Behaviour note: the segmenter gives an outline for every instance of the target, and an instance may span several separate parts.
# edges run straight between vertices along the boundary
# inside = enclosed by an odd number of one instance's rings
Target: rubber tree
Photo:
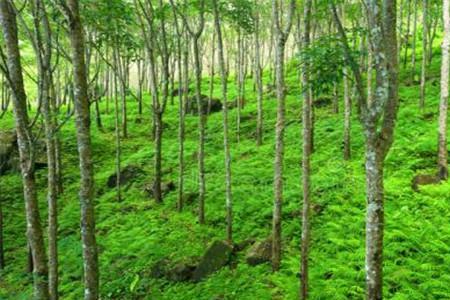
[[[84,274],[84,300],[95,300],[99,299],[99,278],[98,255],[97,245],[95,233],[95,205],[94,182],[94,174],[92,148],[89,116],[90,114],[89,107],[87,74],[85,58],[85,39],[83,25],[80,17],[79,0],[58,1],[59,6],[66,18],[68,23],[68,33],[72,55],[71,59],[73,67],[74,81],[74,97],[75,121],[77,144],[79,156],[80,174],[81,178],[79,195],[81,211],[81,234]]]
[[[27,226],[27,238],[33,262],[33,295],[35,299],[42,300],[49,299],[48,286],[48,275],[47,260],[39,211],[35,178],[34,165],[34,155],[33,136],[30,127],[30,122],[27,109],[27,98],[24,86],[24,82],[23,73],[19,43],[16,8],[14,7],[14,3],[8,0],[2,0],[0,3],[0,24],[3,34],[5,51],[2,50],[6,57],[6,65],[1,69],[8,82],[12,92],[13,107],[18,146],[19,150],[20,162],[25,203],[25,210]]]
[[[438,174],[441,180],[446,180],[448,177],[448,160],[447,137],[448,102],[449,92],[448,82],[449,80],[449,65],[450,61],[449,57],[450,43],[450,0],[443,0],[443,13],[444,35],[442,45],[441,80],[441,89],[439,111],[438,143]]]
[[[274,22],[275,38],[275,67],[277,110],[277,118],[275,130],[275,150],[274,173],[274,204],[272,230],[272,267],[273,271],[278,271],[281,263],[281,230],[282,214],[283,192],[283,172],[284,150],[285,111],[285,105],[286,89],[284,75],[285,77],[285,47],[291,30],[296,3],[294,0],[289,1],[286,17],[284,19],[280,5],[281,1],[276,0],[272,0],[272,17]]]
[[[366,277],[366,298],[370,300],[378,300],[383,298],[383,247],[384,225],[384,161],[393,143],[393,137],[398,108],[398,62],[396,22],[396,0],[386,0],[381,3],[375,0],[365,0],[363,4],[366,10],[366,18],[370,29],[369,42],[373,55],[375,78],[375,87],[372,102],[368,103],[359,67],[352,55],[346,34],[335,8],[334,4],[330,4],[332,14],[340,35],[346,56],[347,63],[354,75],[358,93],[358,101],[361,108],[360,119],[364,130],[365,148],[366,198],[367,202],[366,215],[366,255],[365,263]]]

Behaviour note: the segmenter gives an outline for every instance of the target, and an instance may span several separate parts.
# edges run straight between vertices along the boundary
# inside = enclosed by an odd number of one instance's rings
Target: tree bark
[[[344,68],[344,79],[343,77],[344,83],[344,139],[343,143],[344,147],[344,160],[351,160],[351,123],[352,105],[350,89],[348,76],[349,76],[347,68]]]
[[[38,204],[34,170],[34,150],[27,109],[27,100],[24,85],[21,60],[19,46],[18,31],[15,10],[10,2],[6,0],[0,1],[0,19],[6,51],[8,69],[6,74],[12,91],[15,124],[20,158],[20,165],[24,190],[25,207],[27,226],[27,237],[33,259],[34,299],[44,300],[49,299],[48,288],[48,269]]]
[[[35,52],[37,60],[38,70],[38,97],[41,104],[41,111],[44,121],[45,140],[46,144],[47,162],[47,191],[48,213],[48,258],[49,294],[51,300],[58,300],[58,265],[57,232],[58,225],[57,214],[57,190],[58,182],[56,170],[57,159],[56,158],[55,119],[54,115],[56,111],[51,98],[52,75],[51,72],[51,59],[52,47],[50,26],[44,4],[41,0],[34,0],[32,9],[34,24],[34,39],[32,42],[35,46]]]
[[[438,172],[440,179],[445,180],[448,178],[448,160],[447,137],[448,100],[449,94],[448,80],[449,82],[449,65],[450,61],[449,57],[450,39],[450,0],[443,0],[443,13],[444,35],[442,46],[441,78],[441,92],[439,110],[438,146]]]
[[[279,9],[279,1],[272,0],[272,16],[274,21],[275,37],[275,69],[276,86],[277,108],[277,118],[275,132],[275,151],[274,174],[274,202],[272,232],[272,267],[273,271],[278,271],[281,263],[281,249],[282,245],[281,234],[281,228],[283,193],[283,171],[284,149],[285,112],[285,101],[286,91],[284,76],[284,69],[285,47],[292,25],[292,18],[295,8],[295,0],[290,1],[287,18],[284,23],[286,27],[282,28]]]
[[[426,85],[426,79],[427,57],[427,53],[428,23],[428,19],[427,14],[428,8],[428,0],[423,0],[422,4],[423,6],[422,25],[423,25],[422,48],[422,58],[421,69],[420,92],[420,97],[419,108],[423,111],[425,107]]]
[[[224,148],[225,160],[225,182],[226,190],[225,194],[226,202],[226,233],[228,245],[233,245],[232,231],[233,219],[232,194],[231,169],[231,158],[229,140],[228,136],[229,132],[228,126],[227,87],[227,74],[225,69],[224,48],[223,46],[222,31],[220,24],[217,0],[213,0],[214,22],[217,35],[218,50],[222,89],[223,111]]]
[[[300,299],[305,300],[308,298],[308,284],[309,274],[308,267],[310,240],[310,219],[311,193],[310,189],[311,181],[310,177],[311,169],[311,153],[312,147],[311,143],[312,127],[312,95],[310,87],[309,71],[310,67],[310,61],[305,61],[302,74],[303,98],[303,110],[302,114],[303,132],[302,170],[303,203],[302,212],[301,256]],[[304,28],[303,47],[309,47],[310,43],[311,20],[312,0],[305,1],[304,12]]]
[[[260,42],[260,16],[257,11],[255,18],[255,30],[254,34],[255,44],[255,71],[254,69],[256,86],[257,96],[257,119],[256,134],[256,138],[257,146],[261,146],[263,142],[263,94],[262,71],[261,63]]]
[[[3,226],[3,210],[2,205],[3,207],[2,201],[0,201],[0,271],[1,271],[5,268],[6,264],[5,260],[4,249]]]
[[[85,59],[85,41],[84,34],[79,12],[79,4],[78,0],[66,0],[62,7],[69,24],[69,35],[72,52],[72,58],[74,77],[74,84],[75,96],[74,100],[75,114],[75,122],[77,133],[77,141],[79,157],[81,181],[79,194],[81,210],[81,236],[83,248],[84,282],[85,286],[84,293],[84,300],[97,300],[99,297],[99,274],[97,245],[95,233],[94,173],[89,118],[89,109],[88,92],[87,75]]]

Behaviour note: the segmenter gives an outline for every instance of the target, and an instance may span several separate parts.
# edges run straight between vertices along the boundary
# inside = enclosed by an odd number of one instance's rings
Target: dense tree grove
[[[303,299],[450,299],[450,232],[447,225],[450,214],[448,172],[448,114],[450,47],[450,0],[363,0],[357,1],[277,0],[0,0],[0,100],[0,299]]]

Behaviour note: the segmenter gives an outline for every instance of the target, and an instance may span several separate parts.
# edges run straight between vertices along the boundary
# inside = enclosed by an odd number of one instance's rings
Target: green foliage
[[[176,283],[150,277],[151,266],[164,257],[174,261],[188,261],[202,255],[212,240],[225,238],[225,213],[222,119],[221,113],[211,115],[208,120],[206,151],[207,189],[205,227],[197,224],[196,203],[189,204],[182,213],[175,212],[176,193],[168,193],[162,205],[156,205],[141,188],[153,178],[153,147],[150,136],[151,113],[146,109],[142,117],[138,116],[134,99],[129,99],[129,138],[123,140],[123,165],[132,164],[140,165],[147,173],[123,189],[123,202],[117,202],[114,190],[105,187],[108,176],[114,173],[114,116],[106,114],[104,100],[101,107],[105,130],[100,132],[93,124],[92,130],[97,191],[96,195],[97,231],[100,253],[102,299],[245,299],[297,299],[299,282],[301,177],[300,165],[301,149],[301,105],[299,101],[297,68],[290,68],[286,80],[288,84],[285,165],[285,197],[283,219],[283,259],[281,271],[273,275],[268,264],[252,267],[244,263],[244,253],[238,253],[236,268],[225,268],[201,283]],[[439,88],[430,82],[427,86],[426,112],[432,118],[424,118],[417,107],[420,86],[400,86],[401,105],[394,145],[386,161],[385,173],[386,203],[386,223],[384,276],[384,298],[389,299],[450,299],[450,254],[449,200],[450,182],[422,188],[421,193],[414,193],[409,185],[414,174],[434,171],[436,139],[435,128],[436,108],[439,98]],[[313,156],[312,193],[315,209],[312,218],[312,242],[310,265],[311,299],[362,299],[364,294],[364,251],[365,185],[363,163],[364,144],[362,132],[355,113],[352,125],[352,160],[346,163],[342,158],[341,140],[343,131],[342,116],[330,113],[330,107],[316,109],[315,136],[315,151]],[[235,239],[239,242],[250,237],[264,239],[269,235],[271,227],[273,188],[274,125],[276,121],[276,106],[273,98],[266,97],[264,103],[265,137],[263,146],[256,148],[254,139],[256,102],[249,79],[247,83],[248,102],[244,110],[240,144],[231,130]],[[79,205],[77,197],[79,181],[74,123],[70,121],[62,130],[63,158],[65,191],[59,200],[59,248],[60,252],[61,300],[82,300],[82,265],[79,226]],[[31,299],[31,277],[24,272],[27,258],[21,179],[16,173],[0,177],[0,196],[5,216],[5,240],[7,267],[0,275],[0,299]],[[178,148],[177,135],[178,121],[177,106],[168,105],[164,121],[167,125],[163,141],[164,181],[177,179]],[[193,157],[197,148],[197,118],[189,115],[186,121],[186,193],[197,192],[197,164]],[[41,169],[37,174],[42,220],[46,221],[46,171]],[[14,126],[9,113],[0,123],[0,129]],[[432,76],[439,74],[439,61],[435,60],[429,70]],[[236,110],[230,112],[230,129],[236,129]],[[230,83],[230,100],[237,95],[235,86]],[[220,88],[216,85],[214,97],[220,97]],[[204,89],[208,89],[208,80],[204,80]],[[145,95],[146,104],[150,101],[149,95]],[[266,76],[265,84],[271,80]]]

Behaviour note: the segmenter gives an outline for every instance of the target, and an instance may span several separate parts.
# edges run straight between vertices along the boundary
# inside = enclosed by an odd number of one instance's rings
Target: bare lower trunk
[[[227,242],[231,245],[233,244],[232,231],[233,218],[232,195],[231,168],[231,158],[229,140],[228,135],[229,131],[228,126],[228,118],[227,95],[227,76],[225,68],[224,51],[223,47],[222,30],[220,26],[219,15],[217,4],[217,0],[213,0],[215,27],[217,34],[218,49],[222,88],[223,108],[224,149],[225,157],[225,169],[226,173],[225,180],[226,190],[225,194],[226,202],[226,224],[227,222],[226,230]]]
[[[121,202],[121,146],[120,125],[120,121],[119,102],[118,98],[119,96],[118,89],[118,85],[117,74],[115,74],[114,79],[114,111],[115,147],[115,153],[116,157],[115,158],[116,180],[116,193],[117,201]]]
[[[412,39],[411,52],[412,50],[411,57],[412,70],[411,73],[411,80],[413,81],[415,80],[416,64],[416,46],[417,36],[416,38],[417,32],[417,26],[418,6],[418,1],[420,0],[411,0],[414,1],[414,11],[413,24]]]
[[[273,236],[272,259],[272,267],[274,271],[279,270],[281,261],[281,219],[283,196],[283,169],[284,147],[284,138],[285,106],[284,79],[284,67],[283,63],[284,53],[284,45],[278,42],[276,48],[276,66],[277,100],[277,119],[275,131],[275,161],[274,190],[275,194],[273,216]]]
[[[88,90],[85,59],[85,42],[83,30],[79,13],[79,5],[78,0],[67,0],[67,8],[64,8],[69,24],[69,34],[72,51],[72,58],[74,77],[75,97],[74,101],[77,136],[77,141],[80,164],[80,171],[81,179],[79,196],[81,209],[81,234],[83,254],[84,270],[84,300],[97,300],[99,297],[99,277],[97,245],[95,233],[95,220],[94,173],[91,141],[89,121],[89,111]]]
[[[449,94],[448,82],[449,80],[449,59],[450,37],[450,0],[443,0],[444,38],[442,44],[441,81],[441,94],[439,110],[438,146],[438,175],[442,180],[446,180],[448,177],[448,160],[447,137],[448,100]]]
[[[366,160],[365,164],[366,176],[366,193],[367,201],[366,224],[366,281],[367,287],[366,294],[368,300],[382,300],[383,272],[382,271],[383,251],[384,212],[384,198],[383,175],[383,159],[376,146],[376,142],[369,139],[366,143]]]
[[[302,116],[303,130],[302,173],[303,200],[302,213],[301,255],[300,279],[300,299],[305,300],[308,298],[309,265],[310,231],[310,225],[311,187],[311,180],[310,175],[311,171],[312,135],[313,122],[312,115],[312,93],[310,88],[303,88],[303,107]],[[310,43],[311,20],[312,0],[305,1],[304,12],[304,28],[303,47],[309,47]],[[308,87],[310,84],[310,80],[309,76],[310,68],[310,61],[305,61],[302,74],[302,87]]]
[[[153,188],[154,198],[157,203],[162,203],[163,199],[162,198],[162,192],[161,188],[162,178],[162,172],[161,168],[162,164],[162,113],[157,113],[155,120],[155,151],[154,176],[155,176]]]
[[[423,27],[422,53],[422,55],[421,76],[420,85],[420,100],[419,107],[422,111],[425,107],[426,85],[426,79],[427,57],[427,46],[428,28],[427,23],[428,23],[427,19],[428,1],[429,0],[423,0],[423,15],[422,19]]]
[[[260,51],[259,26],[260,18],[258,14],[255,19],[255,52],[255,76],[257,96],[257,118],[256,137],[256,141],[258,146],[262,145],[263,139],[263,94],[262,73]]]
[[[199,121],[198,126],[199,133],[198,150],[199,192],[199,211],[198,215],[200,224],[205,224],[205,196],[206,192],[205,179],[205,169],[204,164],[205,152],[204,148],[205,144],[205,128],[206,118],[202,108],[201,85],[201,68],[199,48],[199,40],[194,38],[193,40],[194,44],[194,51],[196,82],[196,95],[198,114]]]
[[[24,85],[19,47],[18,32],[15,13],[14,9],[9,1],[0,1],[0,21],[3,32],[3,37],[5,42],[7,65],[8,68],[5,75],[9,77],[13,98],[15,126],[16,129],[24,194],[27,226],[27,239],[31,250],[33,261],[34,297],[37,299],[49,299],[48,288],[48,270],[39,210],[35,180],[32,135],[29,125],[29,120],[27,110],[27,100]]]
[[[352,105],[351,96],[348,77],[348,73],[346,68],[344,68],[344,124],[344,138],[343,142],[344,148],[344,160],[351,160],[351,119]]]
[[[0,200],[0,271],[2,271],[5,267],[6,263],[5,265],[4,247],[3,228],[3,214],[2,203]]]

